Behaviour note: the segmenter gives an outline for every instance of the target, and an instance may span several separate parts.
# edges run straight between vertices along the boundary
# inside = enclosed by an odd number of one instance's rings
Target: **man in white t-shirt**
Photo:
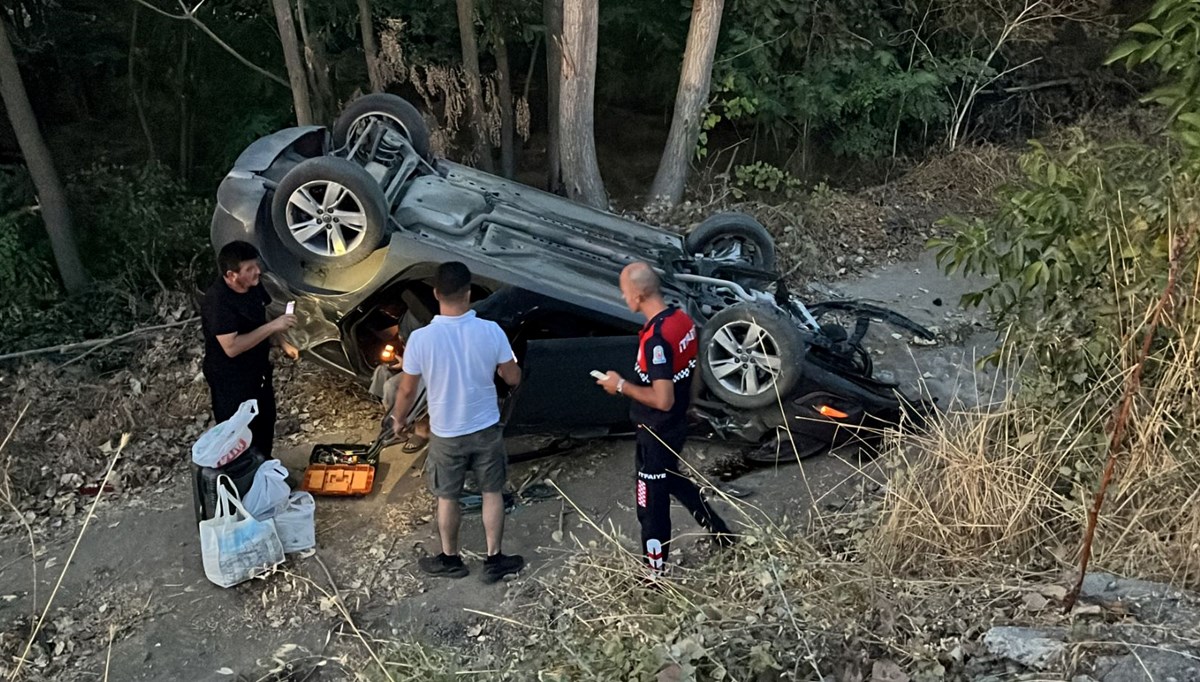
[[[432,575],[460,578],[469,574],[459,555],[458,536],[461,519],[459,500],[468,468],[474,471],[483,499],[482,513],[488,549],[482,579],[489,584],[523,568],[523,557],[501,553],[504,518],[503,490],[507,476],[507,456],[504,446],[494,375],[498,374],[510,387],[519,384],[522,375],[506,335],[496,323],[478,318],[470,308],[470,272],[463,262],[446,262],[437,268],[433,289],[441,311],[430,324],[411,333],[403,355],[403,372],[396,394],[393,423],[398,431],[410,410],[421,378],[426,386],[431,435],[426,465],[430,490],[437,498],[437,517],[442,553],[418,560],[421,570]]]

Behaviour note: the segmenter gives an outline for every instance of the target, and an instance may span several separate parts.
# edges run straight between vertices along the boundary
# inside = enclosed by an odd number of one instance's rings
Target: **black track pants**
[[[636,436],[636,464],[637,470],[636,493],[637,516],[641,527],[642,548],[650,567],[657,570],[662,568],[667,558],[671,533],[670,496],[674,496],[692,515],[701,526],[713,533],[729,533],[729,528],[704,499],[697,485],[679,472],[679,456],[686,439],[686,427],[651,432],[647,427],[639,426]]]
[[[243,402],[250,399],[257,399],[258,414],[250,424],[253,446],[266,456],[271,458],[277,411],[271,373],[265,376],[253,377],[240,377],[233,379],[221,377],[211,378],[206,375],[212,396],[212,410],[217,423],[225,421],[234,415]]]

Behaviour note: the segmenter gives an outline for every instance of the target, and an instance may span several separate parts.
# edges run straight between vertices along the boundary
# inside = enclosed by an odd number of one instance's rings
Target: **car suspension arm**
[[[828,301],[815,304],[808,307],[812,314],[818,317],[825,312],[834,310],[854,313],[861,316],[878,318],[887,323],[902,329],[908,330],[920,338],[931,341],[935,339],[935,334],[927,328],[903,315],[881,307],[858,301]]]

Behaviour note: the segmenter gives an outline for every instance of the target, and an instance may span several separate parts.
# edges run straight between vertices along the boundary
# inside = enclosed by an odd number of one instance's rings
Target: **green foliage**
[[[1166,107],[1168,119],[1173,125],[1172,134],[1185,146],[1192,148],[1195,157],[1200,159],[1200,4],[1192,0],[1161,0],[1155,4],[1146,22],[1136,24],[1128,29],[1133,36],[1119,44],[1105,62],[1109,64],[1121,61],[1129,68],[1148,63],[1155,64],[1159,69],[1163,83],[1142,100]]]
[[[800,180],[789,173],[775,166],[761,161],[752,164],[740,165],[734,168],[735,185],[733,189],[734,196],[739,199],[743,197],[748,190],[755,190],[773,193],[778,192],[790,193],[800,186]]]
[[[874,159],[922,143],[929,129],[949,120],[953,110],[947,91],[952,85],[980,69],[980,59],[966,48],[956,44],[933,52],[926,41],[920,48],[915,42],[925,8],[872,0],[843,3],[816,2],[811,0],[737,0],[727,14],[728,36],[715,70],[714,113],[731,121],[750,119],[784,137],[804,136],[824,140],[837,155]]]
[[[87,265],[97,278],[120,281],[136,293],[153,289],[158,282],[170,281],[195,257],[204,251],[207,243],[210,214],[208,202],[190,194],[160,165],[133,167],[97,164],[73,175],[68,182],[68,195],[75,212],[75,222],[83,253],[90,254]]]
[[[0,167],[0,322],[5,321],[4,311],[26,303],[35,303],[53,297],[57,292],[58,286],[50,264],[49,251],[31,183],[23,168],[15,167]]]
[[[97,282],[83,297],[60,301],[61,292],[53,269],[53,258],[40,214],[35,209],[33,192],[23,172],[0,171],[0,347],[11,348],[61,343],[65,339],[94,336],[125,327],[146,315],[145,301],[161,288],[179,284],[195,257],[206,254],[210,211],[208,202],[187,193],[161,166],[130,167],[99,164],[70,176],[67,183],[81,255]]]
[[[1024,181],[1006,190],[997,216],[968,222],[951,218],[944,223],[955,228],[955,236],[930,242],[946,272],[989,277],[991,284],[964,297],[966,305],[986,305],[1001,326],[1014,328],[1009,340],[1021,350],[1034,352],[1040,364],[1077,383],[1104,373],[1120,344],[1122,315],[1138,315],[1161,288],[1170,246],[1171,214],[1182,189],[1172,171],[1172,157],[1167,150],[1134,143],[1103,145],[1091,141],[1075,129],[1064,144],[1051,150],[1038,143],[1020,161]],[[1137,273],[1132,279],[1116,278],[1115,273]]]
[[[1129,325],[1153,306],[1165,286],[1170,258],[1177,257],[1187,270],[1194,267],[1198,235],[1192,235],[1187,253],[1178,253],[1180,228],[1195,230],[1197,192],[1194,173],[1200,166],[1200,147],[1189,133],[1200,118],[1188,115],[1200,110],[1200,91],[1196,87],[1200,66],[1196,37],[1200,32],[1200,12],[1195,2],[1160,0],[1147,22],[1130,28],[1139,37],[1118,46],[1109,59],[1133,65],[1149,61],[1158,64],[1164,84],[1147,98],[1167,108],[1171,137],[1152,144],[1141,141],[1099,144],[1077,130],[1053,149],[1037,143],[1021,160],[1022,182],[1003,191],[999,213],[989,220],[946,219],[958,234],[931,242],[945,270],[992,278],[988,286],[964,297],[965,304],[987,305],[997,322],[1012,329],[1007,342],[1024,352],[1030,351],[1058,387],[1082,385],[1105,374],[1125,343]],[[1190,57],[1179,58],[1180,51],[1190,51]],[[1181,39],[1162,43],[1162,36]]]

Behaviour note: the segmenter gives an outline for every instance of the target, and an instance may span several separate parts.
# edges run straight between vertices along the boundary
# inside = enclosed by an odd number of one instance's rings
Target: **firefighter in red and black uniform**
[[[596,382],[611,394],[621,394],[631,399],[631,418],[636,427],[636,494],[637,514],[641,526],[642,546],[651,570],[657,573],[664,568],[671,534],[670,495],[680,501],[700,524],[714,535],[720,544],[733,542],[729,528],[704,499],[697,485],[679,471],[679,455],[686,439],[688,403],[690,399],[692,377],[696,370],[698,335],[693,322],[686,313],[664,302],[656,273],[645,262],[635,262],[625,267],[620,276],[621,292],[630,309],[646,316],[648,320],[640,332],[639,349],[633,376],[627,381],[618,372],[610,371]]]

